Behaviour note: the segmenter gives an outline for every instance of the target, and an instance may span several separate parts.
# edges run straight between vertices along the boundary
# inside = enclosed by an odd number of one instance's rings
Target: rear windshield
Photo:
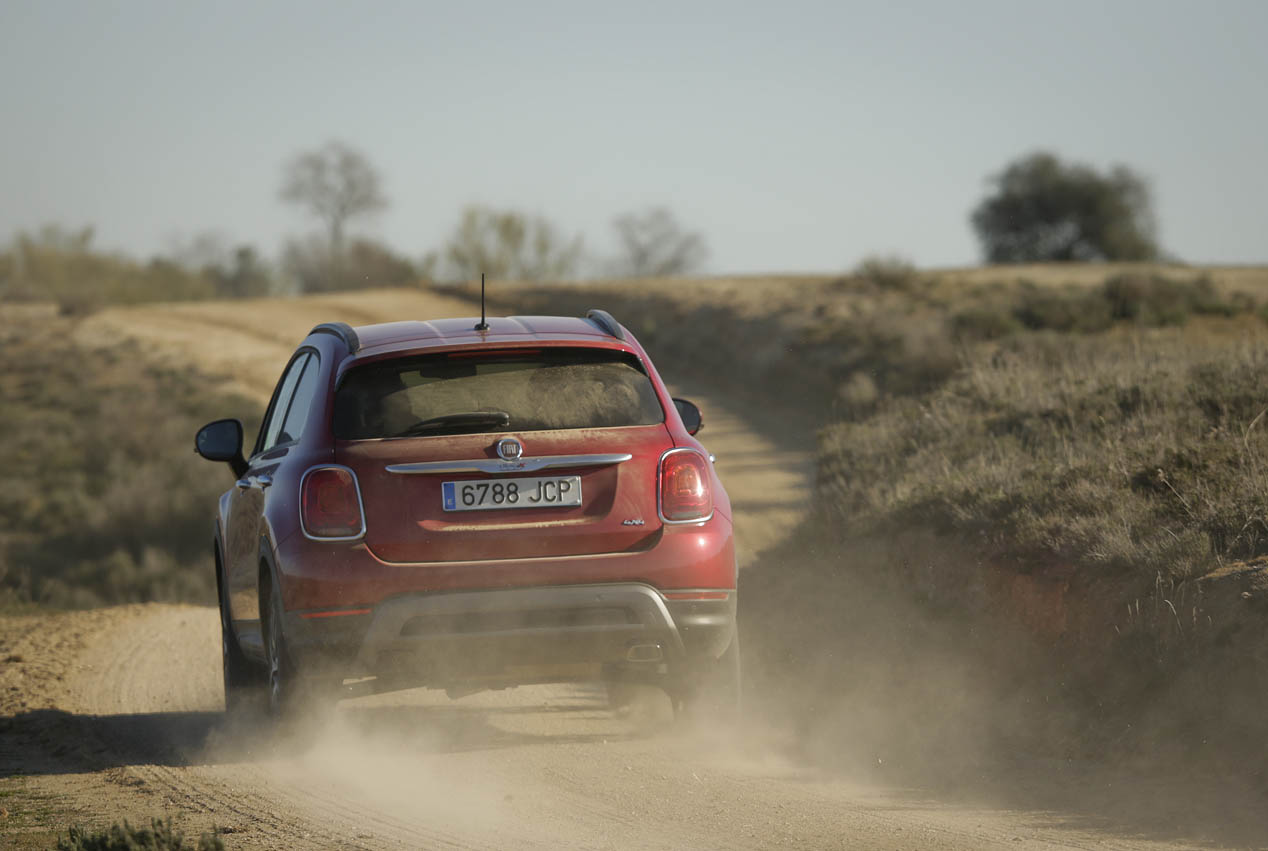
[[[335,438],[349,440],[460,433],[477,433],[649,425],[663,422],[665,416],[650,380],[635,357],[625,353],[594,349],[554,349],[494,355],[458,353],[393,360],[357,368],[347,373],[336,393],[333,425]]]

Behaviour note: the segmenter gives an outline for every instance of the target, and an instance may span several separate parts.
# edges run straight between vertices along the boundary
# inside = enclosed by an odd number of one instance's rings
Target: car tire
[[[238,714],[254,705],[258,700],[264,680],[262,670],[245,656],[233,631],[225,597],[221,591],[219,609],[222,637],[222,669],[225,709],[227,715]]]
[[[222,626],[222,663],[225,711],[229,715],[237,714],[250,707],[258,699],[262,678],[257,667],[251,664],[245,657],[232,634]]]
[[[278,721],[293,720],[302,713],[311,720],[322,720],[332,710],[341,693],[342,681],[302,677],[287,648],[284,627],[284,617],[280,594],[271,582],[260,590],[267,598],[263,607],[266,614],[264,625],[264,638],[267,667],[266,685],[268,714]]]
[[[736,722],[740,717],[742,705],[742,673],[739,630],[737,625],[729,645],[720,657],[687,666],[686,676],[666,689],[677,717],[698,717],[721,722]]]
[[[604,679],[603,684],[608,709],[618,717],[628,716],[638,696],[638,686],[633,683],[619,679]]]
[[[274,719],[283,719],[294,715],[300,702],[300,680],[286,645],[281,595],[271,581],[260,589],[265,598],[262,608],[265,615],[263,627],[267,673],[266,687],[268,712]]]

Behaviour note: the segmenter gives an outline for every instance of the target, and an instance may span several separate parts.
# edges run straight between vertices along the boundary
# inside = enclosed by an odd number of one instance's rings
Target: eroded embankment
[[[1268,754],[1244,744],[1268,738],[1268,596],[1264,592],[1267,438],[1258,383],[1268,352],[1268,331],[1244,310],[1258,296],[1226,294],[1183,269],[1178,277],[1118,275],[1067,289],[1003,282],[976,288],[914,274],[904,281],[822,280],[672,282],[636,289],[602,284],[504,290],[494,301],[505,312],[577,313],[601,305],[634,330],[654,357],[754,410],[753,426],[787,445],[808,447],[820,425],[814,515],[782,546],[765,553],[745,575],[744,611],[756,680],[806,728],[837,731],[860,747],[854,723],[870,716],[878,737],[919,765],[964,765],[945,756],[1029,755],[1109,761],[1158,757],[1232,766],[1251,783],[1264,783]],[[1093,324],[1066,322],[1080,313],[1097,316]]]

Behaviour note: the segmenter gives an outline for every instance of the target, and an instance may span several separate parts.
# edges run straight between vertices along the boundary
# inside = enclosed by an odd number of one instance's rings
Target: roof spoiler
[[[622,341],[627,340],[623,329],[609,312],[599,309],[590,309],[586,315],[586,319],[608,335]]]
[[[335,336],[344,342],[350,354],[354,354],[360,349],[360,341],[354,329],[345,322],[330,322],[317,325],[310,331],[310,335],[322,333]]]

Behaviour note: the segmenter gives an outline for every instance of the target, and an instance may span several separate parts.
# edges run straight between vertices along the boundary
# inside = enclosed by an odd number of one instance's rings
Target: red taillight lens
[[[660,473],[661,515],[665,521],[679,522],[705,519],[713,513],[713,507],[708,462],[704,456],[694,450],[675,450],[662,457]]]
[[[361,535],[364,524],[355,476],[349,469],[337,467],[328,467],[311,470],[303,480],[301,499],[301,517],[304,530],[309,536],[325,538],[346,538]]]

